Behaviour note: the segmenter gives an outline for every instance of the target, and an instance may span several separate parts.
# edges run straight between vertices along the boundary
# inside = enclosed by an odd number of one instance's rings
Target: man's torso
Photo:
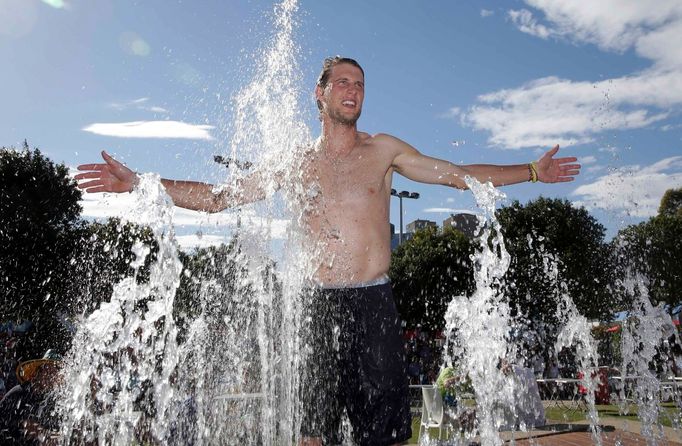
[[[317,150],[311,153],[304,166],[304,183],[308,192],[304,220],[313,239],[319,260],[315,280],[325,285],[351,285],[372,281],[388,273],[390,259],[390,241],[389,214],[392,165],[395,154],[386,138],[381,135],[373,137],[361,133],[353,150],[345,157],[328,157],[324,150]]]

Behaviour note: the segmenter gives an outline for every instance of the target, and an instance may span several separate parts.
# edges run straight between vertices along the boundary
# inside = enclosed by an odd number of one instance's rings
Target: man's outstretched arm
[[[464,177],[468,175],[475,178],[481,182],[491,181],[495,186],[502,186],[525,182],[533,179],[533,174],[537,175],[536,181],[548,183],[564,182],[573,181],[575,176],[579,174],[581,165],[576,163],[577,158],[573,157],[553,158],[559,149],[558,145],[552,148],[533,164],[501,165],[486,164],[456,165],[450,162],[424,155],[408,144],[393,137],[387,137],[393,139],[392,143],[397,149],[397,154],[394,159],[393,164],[395,171],[412,180],[432,184],[441,184],[463,189],[467,188]]]
[[[214,193],[213,185],[199,182],[162,179],[161,182],[176,206],[194,210],[209,212],[218,212],[228,208],[260,200],[265,198],[265,191],[261,186],[260,175],[256,173],[244,179],[238,180],[236,186],[228,186],[219,193]],[[102,155],[104,163],[78,165],[78,170],[83,171],[75,176],[77,181],[86,180],[88,181],[79,182],[78,187],[89,193],[104,192],[112,192],[119,193],[132,191],[139,181],[138,175],[103,151]]]

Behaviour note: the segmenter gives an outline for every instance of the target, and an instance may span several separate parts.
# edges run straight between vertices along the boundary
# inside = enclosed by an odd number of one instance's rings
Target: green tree
[[[546,274],[547,262],[551,257],[557,261],[559,280],[564,282],[579,311],[588,318],[602,320],[611,320],[614,302],[610,288],[613,278],[612,254],[609,246],[604,240],[605,228],[583,208],[575,208],[568,200],[550,199],[541,197],[524,205],[517,201],[498,211],[498,218],[501,224],[507,248],[512,258],[509,270],[505,277],[505,291],[511,307],[532,326],[555,327],[558,285]]]
[[[647,280],[649,295],[654,303],[665,302],[670,310],[682,303],[682,242],[682,208],[679,201],[681,189],[671,189],[666,192],[662,199],[659,214],[640,224],[628,226],[620,231],[614,242],[618,251],[620,272],[622,277],[632,273],[638,273]]]
[[[149,276],[149,266],[155,259],[155,255],[158,251],[158,243],[150,228],[122,221],[118,218],[110,218],[104,222],[81,222],[74,237],[78,242],[76,253],[77,262],[73,262],[70,272],[71,276],[69,296],[70,296],[70,314],[88,314],[102,302],[110,299],[114,285],[126,277],[135,276],[139,283],[147,283]],[[141,267],[136,269],[130,266],[137,257],[133,249],[136,243],[144,244],[150,251]]]
[[[670,189],[666,191],[661,200],[660,206],[658,212],[659,215],[664,216],[673,216],[682,217],[682,188],[678,188],[676,189]]]
[[[54,164],[37,149],[31,150],[26,142],[21,150],[3,147],[0,152],[0,321],[32,320],[35,328],[26,340],[26,353],[32,355],[39,354],[48,347],[63,349],[69,335],[65,325],[61,321],[68,312],[68,300],[63,298],[69,288],[69,274],[77,245],[74,233],[81,209],[79,203],[81,195],[73,179],[69,177],[67,167],[62,164]]]
[[[470,240],[456,229],[450,229],[440,232],[435,228],[428,228],[416,232],[412,238],[393,251],[389,273],[393,286],[393,290],[399,314],[409,327],[420,326],[429,330],[441,330],[444,325],[444,315],[448,304],[454,296],[471,294],[473,290],[473,274],[470,256],[474,249]]]
[[[214,314],[220,318],[235,309],[234,304],[250,305],[245,297],[252,292],[245,262],[239,251],[237,244],[233,241],[228,244],[198,249],[193,254],[181,253],[180,257],[184,267],[184,271],[176,297],[174,311],[177,318],[191,320],[203,313]]]

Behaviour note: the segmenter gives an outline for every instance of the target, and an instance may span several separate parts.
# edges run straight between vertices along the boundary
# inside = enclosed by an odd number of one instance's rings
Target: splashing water
[[[187,358],[202,358],[213,366],[212,384],[203,388],[203,408],[206,442],[230,444],[284,444],[295,440],[298,433],[299,348],[300,300],[301,290],[312,276],[314,255],[305,252],[301,217],[303,213],[301,167],[304,155],[311,144],[310,132],[303,123],[299,98],[301,76],[296,59],[297,47],[293,38],[297,1],[285,0],[275,7],[275,27],[277,32],[256,58],[256,71],[253,78],[235,97],[235,115],[230,145],[231,159],[252,161],[265,214],[270,223],[278,208],[273,198],[274,191],[281,190],[288,219],[283,257],[275,281],[272,272],[274,265],[265,255],[271,248],[271,224],[258,228],[252,222],[241,229],[234,250],[239,253],[234,263],[248,265],[242,277],[237,279],[239,290],[228,299],[246,310],[246,314],[233,312],[228,316],[217,317],[211,305],[206,305],[192,330],[193,344],[198,347],[187,353]],[[233,173],[224,183],[217,186],[216,192],[231,188],[248,179]],[[201,297],[208,303],[215,299],[213,291],[206,288]],[[243,208],[241,217],[248,222],[255,211]],[[217,340],[213,335],[217,326],[226,335]],[[229,421],[219,407],[223,407],[229,414]]]
[[[102,444],[125,444],[151,442],[174,444],[290,444],[298,439],[299,318],[301,289],[312,277],[314,254],[304,252],[301,218],[305,206],[300,164],[312,141],[299,113],[299,75],[294,40],[296,0],[285,0],[275,7],[275,35],[256,57],[257,69],[252,81],[236,95],[230,159],[252,162],[259,181],[258,199],[263,199],[265,222],[258,227],[254,209],[245,209],[241,216],[247,223],[228,249],[212,253],[207,262],[226,265],[226,271],[207,281],[202,277],[189,277],[198,287],[196,298],[199,315],[189,322],[183,342],[177,342],[177,329],[173,322],[173,305],[182,270],[172,232],[172,204],[155,176],[144,176],[135,194],[136,208],[129,217],[153,229],[158,247],[148,284],[139,284],[133,276],[116,285],[113,297],[82,322],[68,362],[61,412],[63,439],[77,443],[95,439]],[[271,248],[271,222],[278,209],[272,195],[281,189],[289,222],[283,260],[274,279],[274,264],[267,254]],[[227,191],[249,180],[233,171],[223,184],[216,185],[215,192]],[[138,257],[131,266],[140,267],[151,250],[142,244],[133,248]]]
[[[298,397],[301,354],[301,290],[311,281],[321,247],[308,244],[303,218],[310,203],[301,197],[314,198],[316,192],[301,177],[303,163],[312,141],[301,114],[297,47],[294,41],[296,0],[283,0],[275,9],[275,35],[255,58],[257,69],[252,81],[235,96],[235,113],[229,158],[252,163],[259,182],[266,222],[259,227],[254,224],[256,210],[247,207],[240,216],[248,222],[220,261],[244,266],[226,271],[233,281],[193,277],[199,288],[196,298],[199,315],[191,321],[184,340],[179,342],[172,312],[182,269],[172,231],[173,206],[154,175],[145,175],[135,193],[136,205],[130,216],[153,229],[159,252],[141,244],[134,246],[136,259],[130,266],[138,270],[151,257],[150,281],[140,284],[134,276],[119,282],[111,298],[81,323],[64,371],[66,384],[59,399],[64,442],[96,441],[102,444],[160,443],[175,444],[294,444],[298,439],[300,410]],[[480,222],[481,250],[474,255],[477,290],[471,297],[456,297],[446,310],[447,361],[458,360],[468,372],[476,393],[478,428],[482,444],[502,445],[498,432],[506,412],[515,413],[515,381],[500,369],[502,359],[514,363],[507,340],[510,332],[510,310],[499,287],[510,262],[495,214],[495,202],[505,196],[491,186],[466,180],[484,214]],[[565,287],[559,281],[556,260],[546,256],[545,274],[555,278],[563,300],[557,312],[563,326],[556,349],[573,346],[578,349],[595,444],[601,444],[594,401],[596,352],[586,319],[579,315]],[[660,437],[657,422],[659,401],[652,398],[661,383],[647,378],[638,381],[636,393],[646,435],[654,445]],[[636,347],[644,343],[643,335],[628,331],[624,336],[624,368],[644,377],[653,351]],[[287,213],[286,243],[275,280],[274,266],[267,254],[271,249],[271,223],[277,211]],[[659,307],[647,306],[645,301],[634,311],[640,321],[661,320]],[[249,179],[234,170],[214,191],[228,191]],[[282,191],[284,211],[272,197],[276,190]]]
[[[598,366],[599,362],[596,342],[591,333],[591,326],[586,317],[580,314],[568,291],[567,284],[559,279],[559,260],[553,255],[545,251],[541,245],[539,253],[542,257],[544,274],[550,281],[559,294],[560,298],[556,313],[558,322],[561,328],[559,329],[554,351],[559,352],[565,348],[575,348],[576,358],[579,364],[578,368],[580,380],[588,410],[588,418],[590,425],[592,439],[595,445],[601,445],[602,441],[598,415],[595,404],[595,392],[599,384]]]
[[[649,300],[648,288],[643,277],[631,277],[626,278],[625,285],[626,291],[633,299],[633,307],[627,322],[623,324],[622,337],[622,362],[621,371],[623,380],[619,388],[620,399],[619,404],[621,413],[627,414],[629,410],[628,398],[633,399],[638,409],[638,418],[642,421],[641,432],[646,439],[648,445],[654,446],[664,442],[664,434],[659,418],[661,411],[661,382],[651,369],[650,364],[654,362],[658,347],[676,332],[670,315],[666,311],[663,302],[654,307]]]
[[[489,183],[481,184],[467,177],[467,183],[483,213],[479,222],[481,250],[474,255],[476,289],[472,297],[461,296],[452,300],[446,313],[446,331],[448,338],[445,348],[446,363],[457,361],[468,374],[476,395],[478,430],[482,445],[502,445],[498,432],[501,428],[514,430],[516,422],[523,431],[526,427],[518,418],[518,402],[532,400],[525,395],[519,395],[519,384],[512,375],[504,375],[502,364],[513,364],[519,361],[517,350],[507,342],[512,332],[510,310],[500,287],[502,279],[509,267],[510,257],[505,247],[499,223],[495,216],[496,201],[506,197]],[[594,444],[602,445],[594,397],[597,381],[596,372],[598,361],[596,345],[586,318],[580,315],[567,290],[565,283],[559,281],[558,259],[548,253],[540,246],[539,254],[542,260],[542,272],[548,277],[561,298],[556,312],[561,326],[556,347],[558,352],[565,347],[574,347],[580,364],[579,368],[582,373],[581,383],[584,388]],[[467,445],[472,439],[473,433],[465,433],[465,438],[456,439]],[[533,409],[524,406],[524,412]],[[509,425],[510,416],[514,422]]]
[[[116,285],[110,301],[104,303],[81,324],[66,363],[64,374],[65,387],[61,389],[59,412],[62,418],[61,433],[65,441],[96,441],[102,444],[131,444],[133,440],[146,437],[165,438],[171,418],[174,393],[170,380],[178,362],[176,338],[177,331],[172,316],[175,292],[179,284],[182,266],[179,260],[170,223],[173,212],[172,203],[155,175],[143,175],[136,191],[136,205],[131,214],[151,228],[158,243],[158,251],[150,268],[149,283],[139,284],[135,277],[129,277]],[[138,258],[130,265],[138,269],[150,253],[150,248],[138,243],[133,249]],[[142,415],[146,412],[155,412],[153,419]]]
[[[446,362],[457,360],[468,373],[476,395],[476,413],[481,443],[485,445],[502,445],[498,432],[503,422],[505,412],[514,412],[514,381],[511,376],[506,376],[500,368],[500,363],[507,358],[507,338],[509,331],[509,308],[498,288],[501,280],[509,266],[510,258],[501,235],[500,226],[495,217],[495,203],[506,196],[489,183],[481,184],[467,176],[466,181],[483,213],[479,218],[481,249],[473,256],[476,289],[472,297],[460,296],[452,300],[446,312],[446,331],[448,338],[445,348]],[[463,438],[465,445],[472,438]]]

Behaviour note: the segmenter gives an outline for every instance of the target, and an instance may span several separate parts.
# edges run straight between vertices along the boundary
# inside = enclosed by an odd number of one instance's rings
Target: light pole
[[[224,165],[225,167],[229,169],[231,165],[235,166],[241,171],[246,171],[252,167],[252,163],[248,161],[242,161],[229,157],[224,157],[220,155],[214,155],[214,162]],[[237,210],[237,229],[236,231],[237,235],[241,235],[239,233],[241,229],[241,206],[239,206]]]
[[[403,208],[402,199],[404,198],[417,199],[420,197],[420,193],[414,192],[402,191],[398,192],[394,189],[391,189],[391,195],[399,198],[400,206],[400,224],[399,241],[399,245],[402,244],[403,234]]]

